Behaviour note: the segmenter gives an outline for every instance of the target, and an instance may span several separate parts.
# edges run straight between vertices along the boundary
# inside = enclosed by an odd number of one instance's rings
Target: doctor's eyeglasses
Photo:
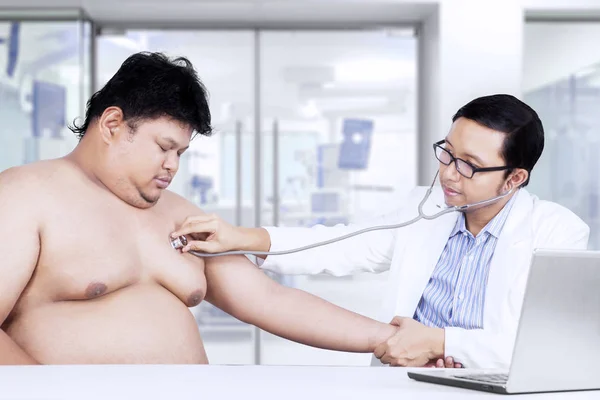
[[[454,162],[457,170],[461,175],[469,179],[472,178],[475,173],[480,172],[498,171],[512,169],[514,167],[506,166],[479,168],[474,166],[467,161],[455,157],[446,149],[441,146],[445,143],[445,139],[433,144],[435,155],[439,162],[447,166]]]

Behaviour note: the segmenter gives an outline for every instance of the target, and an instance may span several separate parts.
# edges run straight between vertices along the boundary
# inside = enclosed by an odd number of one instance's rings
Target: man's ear
[[[529,176],[529,172],[524,169],[516,168],[510,175],[507,181],[507,190],[519,188],[524,182],[526,182]]]
[[[128,132],[124,117],[123,111],[119,107],[113,106],[106,109],[100,117],[99,120],[99,127],[102,140],[107,144],[109,144],[115,140],[115,138]]]

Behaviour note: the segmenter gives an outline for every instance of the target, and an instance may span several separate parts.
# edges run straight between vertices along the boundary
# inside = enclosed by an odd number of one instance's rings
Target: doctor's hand
[[[441,358],[437,360],[432,360],[423,367],[434,368],[463,368],[463,364],[455,362],[453,357],[446,357],[445,359]]]
[[[422,367],[428,365],[433,359],[437,366],[437,360],[443,358],[444,354],[445,334],[444,330],[439,328],[430,328],[410,318],[395,317],[390,324],[398,327],[396,334],[378,346],[375,350],[374,355],[384,364],[388,364],[392,366],[415,367]]]
[[[192,250],[208,253],[214,253],[235,250],[268,251],[270,247],[270,238],[267,231],[261,228],[253,228],[235,227],[224,221],[215,214],[205,214],[196,216],[188,217],[180,227],[170,235],[172,239],[181,236],[186,236],[188,243],[181,249],[182,253]]]

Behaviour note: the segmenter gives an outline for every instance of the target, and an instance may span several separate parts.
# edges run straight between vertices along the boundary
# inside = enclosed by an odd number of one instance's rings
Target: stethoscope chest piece
[[[183,248],[186,244],[187,246],[187,240],[185,236],[179,236],[179,237],[172,239],[170,239],[171,244],[173,248],[177,250]]]

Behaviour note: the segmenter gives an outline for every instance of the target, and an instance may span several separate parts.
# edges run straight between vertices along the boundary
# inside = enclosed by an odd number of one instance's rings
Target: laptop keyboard
[[[505,385],[508,380],[508,374],[474,374],[472,375],[458,375],[454,377],[456,378],[465,379],[494,384],[499,385]]]

